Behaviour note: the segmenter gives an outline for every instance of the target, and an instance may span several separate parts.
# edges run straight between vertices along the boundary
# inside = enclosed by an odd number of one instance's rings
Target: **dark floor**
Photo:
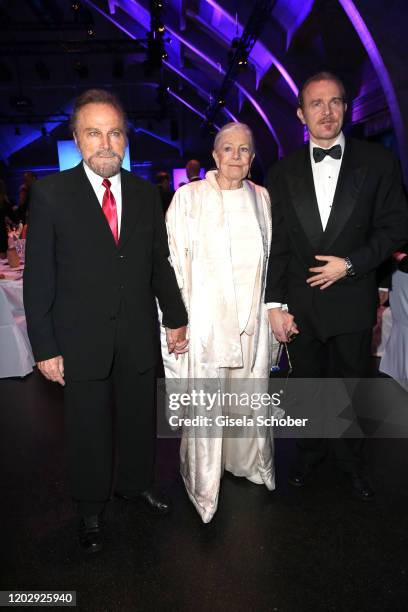
[[[98,556],[83,558],[76,541],[76,518],[69,498],[63,447],[61,389],[42,380],[36,372],[24,381],[0,380],[0,471],[1,503],[0,590],[76,590],[80,609],[96,611],[193,611],[242,610],[291,612],[326,611],[404,611],[408,609],[408,481],[407,440],[372,440],[368,443],[372,478],[377,490],[377,502],[366,505],[353,499],[343,478],[326,461],[305,490],[294,490],[286,484],[288,464],[294,448],[291,441],[277,440],[278,490],[272,494],[262,487],[231,477],[223,480],[218,513],[212,523],[204,526],[186,496],[178,474],[177,440],[159,440],[158,471],[160,482],[173,498],[175,510],[170,517],[158,518],[137,512],[134,506],[117,501],[111,503],[106,513],[107,529],[106,549]]]

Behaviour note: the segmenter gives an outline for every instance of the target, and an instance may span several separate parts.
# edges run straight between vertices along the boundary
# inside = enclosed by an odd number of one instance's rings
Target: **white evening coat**
[[[178,379],[180,383],[179,392],[188,391],[195,379],[218,378],[218,368],[235,368],[243,366],[243,360],[233,278],[228,222],[223,205],[222,194],[215,177],[216,171],[208,171],[204,180],[192,182],[178,189],[167,212],[166,221],[169,239],[170,257],[189,316],[189,351],[176,360],[174,355],[169,355],[165,341],[165,333],[162,327],[162,350],[166,379]],[[180,449],[181,472],[188,494],[204,522],[210,521],[217,507],[220,479],[222,475],[222,438],[183,436]],[[251,200],[255,217],[259,227],[262,246],[260,280],[255,289],[258,293],[254,298],[257,308],[254,336],[254,348],[251,365],[253,378],[268,379],[273,358],[279,345],[274,338],[269,323],[264,298],[266,276],[272,231],[270,202],[267,190],[245,179],[243,185]],[[274,470],[272,445],[265,435],[258,437],[259,455],[259,471],[265,484],[270,489],[274,489]]]

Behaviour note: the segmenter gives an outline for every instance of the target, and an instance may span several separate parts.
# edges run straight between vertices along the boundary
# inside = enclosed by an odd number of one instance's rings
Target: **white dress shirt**
[[[345,147],[345,139],[344,135],[341,131],[334,143],[327,147],[321,147],[315,143],[310,139],[309,143],[310,155],[314,184],[317,202],[323,230],[325,231],[330,214],[336,189]],[[326,155],[320,162],[315,162],[313,156],[313,148],[315,147],[328,149],[338,144],[342,147],[342,155],[340,159],[333,159],[330,155]],[[282,306],[282,303],[273,302],[265,304],[268,309]]]
[[[120,236],[121,224],[122,203],[121,184],[121,177],[120,172],[108,179],[111,183],[110,190],[114,197],[116,202],[118,225],[118,236]],[[84,162],[83,163],[85,172],[93,188],[100,205],[102,208],[103,197],[105,193],[105,188],[102,184],[104,179],[98,175]]]
[[[317,201],[323,230],[325,230],[327,225],[333,202],[335,192],[340,171],[345,145],[345,137],[341,131],[334,143],[329,147],[321,147],[311,140],[309,142],[310,154],[314,184]],[[313,147],[324,148],[330,148],[338,144],[342,147],[342,157],[339,159],[333,159],[330,155],[326,155],[320,162],[315,162],[313,156]]]

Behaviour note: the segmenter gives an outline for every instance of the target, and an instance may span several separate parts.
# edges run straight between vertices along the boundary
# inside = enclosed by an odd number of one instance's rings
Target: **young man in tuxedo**
[[[152,491],[154,458],[155,418],[155,367],[158,357],[158,323],[155,297],[158,298],[167,332],[168,349],[177,353],[185,351],[187,315],[168,256],[167,238],[159,193],[156,187],[121,168],[127,142],[125,113],[118,99],[106,90],[87,90],[76,101],[72,118],[73,135],[84,160],[73,169],[51,175],[33,185],[24,278],[24,299],[29,335],[39,370],[48,379],[64,386],[67,444],[72,492],[80,513],[80,543],[86,552],[96,552],[102,548],[101,514],[115,484],[115,493],[123,499],[144,503],[154,512],[163,514],[169,511],[169,502]],[[117,450],[117,474],[114,482],[114,449]]]
[[[407,204],[404,195],[397,161],[390,152],[378,145],[344,137],[342,127],[347,106],[344,85],[335,75],[325,72],[309,77],[300,92],[297,116],[309,131],[309,142],[300,150],[277,163],[269,172],[268,185],[272,206],[273,231],[265,298],[268,305],[270,322],[276,338],[282,342],[295,338],[289,349],[295,377],[303,378],[342,378],[350,389],[349,379],[368,376],[372,328],[376,319],[377,294],[375,269],[408,238]],[[330,439],[338,466],[349,476],[355,494],[362,500],[372,500],[374,495],[363,471],[362,439]],[[297,459],[292,467],[289,480],[294,486],[302,486],[314,467],[326,456],[328,440],[305,438],[297,440]]]

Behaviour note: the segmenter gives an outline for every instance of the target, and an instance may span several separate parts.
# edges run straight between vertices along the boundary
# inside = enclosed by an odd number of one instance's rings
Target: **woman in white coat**
[[[169,355],[164,342],[162,348],[167,381],[184,383],[184,390],[190,390],[199,381],[224,391],[240,388],[257,394],[268,390],[268,379],[274,351],[277,347],[270,329],[264,298],[264,288],[271,237],[271,211],[267,190],[246,179],[254,156],[253,136],[249,127],[241,122],[224,125],[215,138],[213,156],[218,170],[207,172],[205,179],[182,186],[176,193],[166,215],[171,259],[189,316],[189,352],[177,356]],[[189,496],[204,522],[209,522],[217,509],[220,482],[224,469],[274,490],[275,480],[272,436],[269,427],[242,427],[239,433],[228,431],[226,425],[203,435],[185,427],[180,447],[181,473]],[[218,404],[208,415],[213,417],[215,410],[234,415],[254,416],[251,407],[234,406],[226,411]]]

